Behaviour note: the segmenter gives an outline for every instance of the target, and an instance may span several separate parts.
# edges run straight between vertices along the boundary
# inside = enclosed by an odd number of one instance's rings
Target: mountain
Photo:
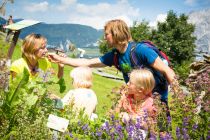
[[[4,18],[0,17],[0,25],[5,24],[6,24],[6,20]]]
[[[202,59],[202,55],[205,54],[209,54],[210,56],[210,9],[203,9],[205,10],[191,12],[188,16],[189,16],[189,22],[195,25],[195,30],[194,35],[195,35],[197,39],[195,43],[197,47],[196,48],[195,52],[196,56],[197,61],[198,60]]]
[[[101,38],[103,32],[101,31],[103,30],[97,30],[89,26],[82,25],[76,24],[51,24],[39,23],[41,24],[34,25],[26,28],[21,31],[20,38],[24,38],[27,35],[31,33],[38,33],[44,35],[48,40],[48,45],[52,47],[58,47],[66,43],[66,42],[70,42],[76,45],[76,47],[85,47],[90,46],[88,47],[92,47],[94,46],[89,44],[93,44],[98,41],[97,40]]]
[[[63,50],[67,50],[67,46],[72,43],[78,47],[84,48],[85,47],[96,47],[95,44],[102,36],[103,35],[103,31],[101,30],[97,30],[89,26],[77,24],[49,24],[42,23],[35,25],[22,29],[19,37],[22,39],[26,37],[25,36],[31,33],[38,33],[44,35],[48,40],[48,46],[53,48],[54,47],[60,47],[65,46]],[[0,23],[1,25],[6,24],[6,20],[4,18],[0,17]],[[14,22],[17,22],[22,20],[24,19],[14,19]]]

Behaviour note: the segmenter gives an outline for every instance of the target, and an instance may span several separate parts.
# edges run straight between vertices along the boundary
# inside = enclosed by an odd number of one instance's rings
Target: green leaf
[[[63,93],[65,91],[66,87],[64,78],[60,78],[58,82],[56,83],[59,84],[60,88],[60,93]]]
[[[38,100],[38,96],[30,94],[26,99],[26,105],[30,106],[34,105],[37,101]]]

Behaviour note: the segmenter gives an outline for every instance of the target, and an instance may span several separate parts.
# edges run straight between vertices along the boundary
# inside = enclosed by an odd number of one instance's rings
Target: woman
[[[51,64],[46,57],[48,52],[46,48],[47,40],[45,37],[39,34],[36,34],[32,33],[25,37],[21,48],[22,54],[22,58],[19,59],[13,62],[10,69],[12,78],[12,79],[17,76],[15,75],[23,74],[24,70],[24,68],[26,68],[30,74],[30,78],[38,77],[37,76],[40,71],[46,72],[51,70]],[[58,78],[61,78],[63,75],[63,64],[58,64],[58,75],[57,73]]]

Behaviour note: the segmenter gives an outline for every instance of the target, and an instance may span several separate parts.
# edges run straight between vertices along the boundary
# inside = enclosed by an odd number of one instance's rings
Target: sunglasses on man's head
[[[39,34],[34,34],[35,36],[35,38],[39,38],[43,35]]]

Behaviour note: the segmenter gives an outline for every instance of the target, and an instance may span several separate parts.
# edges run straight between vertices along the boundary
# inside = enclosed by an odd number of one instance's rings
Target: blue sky
[[[157,21],[164,21],[168,11],[172,10],[178,14],[183,13],[187,14],[190,12],[210,8],[210,0],[13,0],[16,1],[12,4],[8,3],[6,7],[6,15],[2,17],[7,18],[11,14],[15,19],[20,18],[27,19],[31,19],[41,21],[47,23],[73,23],[87,25],[91,26],[97,29],[102,29],[104,25],[108,20],[113,19],[119,18],[125,20],[128,25],[132,25],[133,21],[142,21],[143,19],[149,22],[151,26],[155,25]]]

